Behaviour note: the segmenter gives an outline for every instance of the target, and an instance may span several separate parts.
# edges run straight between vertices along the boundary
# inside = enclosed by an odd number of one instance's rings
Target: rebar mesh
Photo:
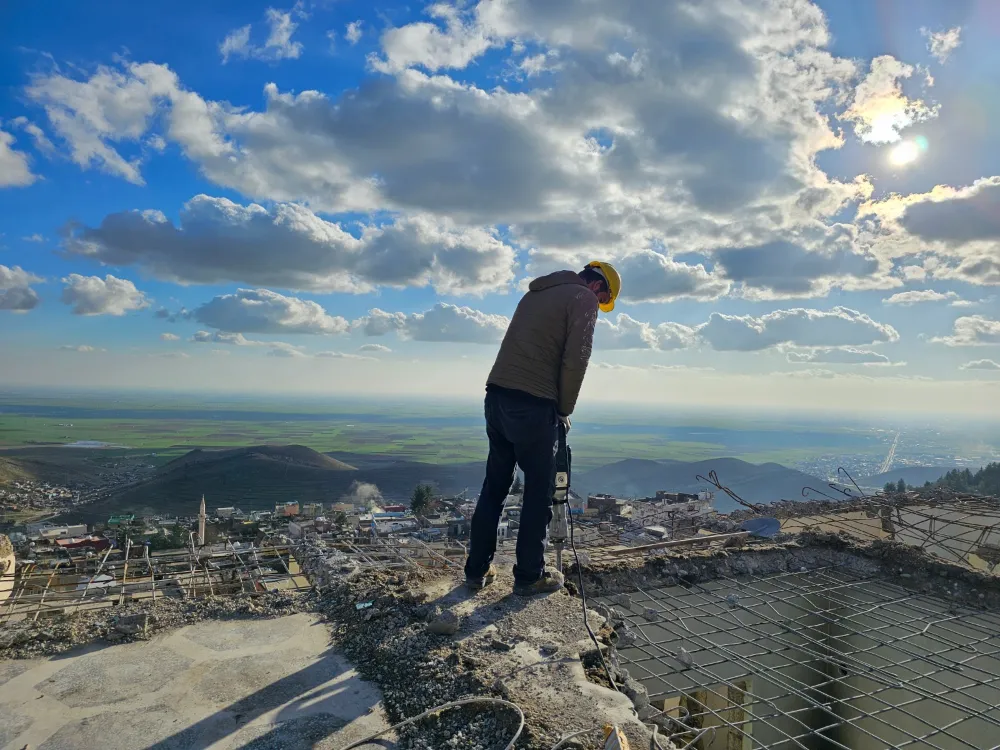
[[[775,748],[843,749],[879,748],[994,749],[1000,744],[1000,616],[955,606],[946,601],[914,593],[891,582],[831,568],[763,577],[725,578],[702,584],[641,589],[630,595],[630,607],[613,604],[627,621],[617,650],[630,674],[645,685],[652,703],[681,747],[697,737],[690,747],[700,750]]]

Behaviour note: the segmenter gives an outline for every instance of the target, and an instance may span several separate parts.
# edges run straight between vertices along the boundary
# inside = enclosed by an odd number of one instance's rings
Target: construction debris
[[[151,599],[131,603],[118,607],[76,611],[70,614],[57,614],[33,620],[29,618],[6,623],[0,631],[0,659],[22,659],[56,654],[97,641],[117,642],[147,639],[156,633],[203,620],[277,617],[305,610],[307,605],[302,595],[290,592],[274,592],[255,596],[245,595],[230,597],[220,596],[197,600],[187,600],[160,598],[154,603]]]
[[[445,702],[473,696],[492,696],[510,701],[522,708],[527,722],[517,748],[552,748],[569,730],[584,733],[563,747],[599,748],[601,727],[611,719],[641,748],[649,745],[649,731],[638,720],[627,697],[589,682],[582,657],[593,649],[582,623],[579,601],[564,592],[541,598],[514,597],[510,572],[503,569],[495,582],[476,594],[466,590],[461,572],[416,570],[400,573],[372,570],[329,587],[316,603],[336,627],[337,641],[364,677],[380,687],[389,721],[398,722]],[[398,747],[407,749],[470,748],[502,750],[513,735],[513,715],[473,705],[449,710],[401,731]],[[356,602],[374,600],[376,605],[365,611],[356,610]],[[592,625],[599,628],[604,619],[591,611]],[[376,613],[365,621],[367,611]]]
[[[617,533],[594,537],[565,591],[537,599],[512,596],[510,571],[499,555],[497,580],[476,594],[463,587],[461,548],[416,540],[307,538],[293,545],[271,544],[265,576],[245,550],[191,550],[154,560],[125,553],[126,564],[111,572],[100,559],[88,564],[88,582],[68,596],[52,576],[25,571],[4,609],[20,613],[0,633],[0,656],[29,656],[58,652],[91,640],[141,640],[167,628],[207,618],[264,617],[308,610],[322,613],[334,628],[336,644],[381,691],[388,720],[397,723],[436,709],[398,731],[396,748],[502,750],[516,736],[522,711],[525,723],[516,748],[600,748],[615,735],[601,732],[605,724],[622,730],[619,746],[649,747],[651,726],[660,729],[656,747],[704,750],[802,747],[806,737],[821,736],[829,748],[856,748],[862,735],[879,747],[924,744],[931,748],[982,748],[978,734],[1000,732],[994,692],[1000,684],[1000,578],[993,573],[1000,559],[1000,502],[991,499],[908,495],[778,506],[782,534],[771,540],[749,538],[739,525],[762,514],[747,510],[713,522],[713,533],[658,543]],[[188,575],[175,596],[152,584],[158,564]],[[957,703],[947,691],[970,690],[980,703]],[[261,583],[295,582],[289,591],[270,591]],[[589,596],[586,617],[598,647],[588,637],[580,594]],[[470,697],[478,701],[438,711],[436,707]],[[483,704],[485,697],[510,703]]]

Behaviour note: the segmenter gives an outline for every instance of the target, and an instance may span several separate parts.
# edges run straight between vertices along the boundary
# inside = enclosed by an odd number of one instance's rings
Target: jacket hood
[[[586,284],[576,271],[562,270],[534,279],[529,285],[529,290],[533,292],[547,289],[555,286],[571,284],[585,286]]]

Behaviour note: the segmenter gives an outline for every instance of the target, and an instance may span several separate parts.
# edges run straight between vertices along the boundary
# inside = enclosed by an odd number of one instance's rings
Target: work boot
[[[514,593],[521,596],[530,596],[553,593],[563,588],[564,584],[564,577],[562,573],[557,571],[544,571],[540,578],[531,583],[515,583],[514,589]]]
[[[497,571],[495,565],[491,564],[486,572],[483,576],[476,578],[471,578],[467,576],[465,583],[468,588],[475,591],[480,590],[494,581],[497,574]]]

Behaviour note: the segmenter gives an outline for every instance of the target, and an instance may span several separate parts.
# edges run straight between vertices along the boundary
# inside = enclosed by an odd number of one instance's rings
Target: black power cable
[[[613,678],[605,659],[599,643],[589,623],[587,615],[587,599],[586,592],[579,555],[574,540],[575,526],[573,518],[572,509],[568,506],[569,526],[570,530],[569,539],[577,568],[579,592],[581,597],[584,625],[594,645],[603,668],[610,684],[615,691],[619,689]],[[571,450],[565,440],[565,432],[562,432],[563,428],[559,426],[563,438],[560,442],[560,447],[565,449],[565,462],[568,480],[571,478]],[[567,481],[567,505],[568,503],[569,481]]]

